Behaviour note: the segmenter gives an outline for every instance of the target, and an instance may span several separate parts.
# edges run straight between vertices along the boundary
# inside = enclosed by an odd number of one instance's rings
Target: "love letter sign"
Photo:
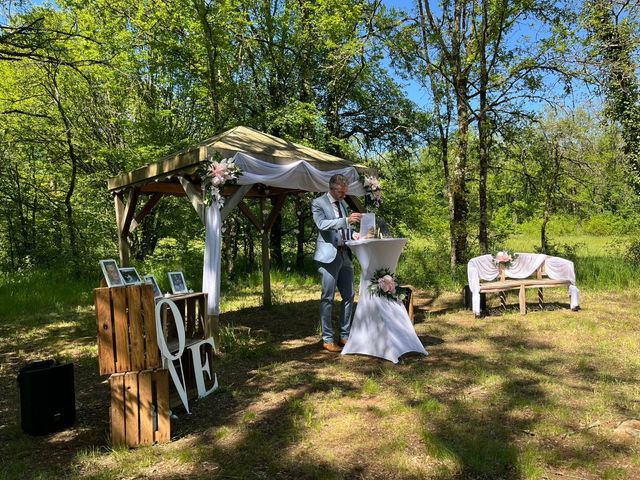
[[[181,358],[184,352],[186,341],[183,319],[179,310],[174,302],[169,299],[162,299],[156,304],[155,313],[158,346],[163,358],[163,368],[168,369],[173,382],[187,413],[190,413],[183,368]],[[203,365],[200,353],[202,347],[207,344],[211,345],[211,349],[215,349],[214,339],[210,337],[188,347],[193,361],[194,372],[199,398],[205,397],[218,388],[217,374],[212,374],[207,355]],[[173,316],[178,337],[178,348],[174,353],[169,350],[162,327],[161,313],[164,305],[169,307]],[[210,381],[214,377],[214,385],[206,391],[204,372],[208,375]],[[174,363],[177,359],[181,370],[179,375]]]

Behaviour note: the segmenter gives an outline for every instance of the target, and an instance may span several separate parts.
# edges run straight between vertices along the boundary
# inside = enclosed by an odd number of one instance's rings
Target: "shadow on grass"
[[[210,397],[191,403],[192,415],[181,414],[172,423],[172,440],[188,444],[180,447],[188,459],[182,466],[169,466],[167,471],[155,470],[148,475],[153,478],[346,478],[391,478],[388,471],[366,458],[361,462],[345,462],[314,455],[314,446],[307,443],[305,432],[320,429],[313,401],[314,395],[357,398],[364,378],[382,386],[418,415],[420,440],[412,444],[436,463],[430,478],[449,479],[503,478],[521,479],[542,477],[541,465],[551,465],[561,469],[568,458],[587,466],[606,459],[608,447],[629,454],[629,448],[593,431],[577,432],[569,419],[562,425],[568,437],[557,437],[540,445],[536,430],[547,408],[570,408],[570,404],[549,395],[545,382],[562,382],[559,372],[565,360],[550,341],[531,339],[522,324],[515,322],[503,333],[488,332],[483,323],[471,321],[453,332],[440,324],[431,335],[424,333],[430,324],[421,325],[420,340],[430,349],[428,358],[407,356],[398,366],[382,360],[357,357],[348,359],[322,351],[318,335],[318,300],[279,304],[268,310],[253,307],[221,315],[220,326],[234,332],[237,336],[214,366],[222,387]],[[83,319],[80,325],[61,322],[55,329],[35,335],[33,343],[21,347],[16,340],[4,343],[0,355],[13,360],[12,366],[1,368],[0,389],[16,393],[0,399],[0,458],[4,459],[1,472],[7,478],[35,478],[40,471],[63,479],[75,470],[79,449],[107,449],[109,390],[99,375],[95,357],[84,353],[73,359],[76,363],[76,383],[78,419],[73,429],[44,437],[30,437],[19,432],[15,378],[20,359],[29,358],[59,338],[85,346],[96,341],[89,335],[94,321],[92,316]],[[588,361],[574,372],[585,380],[599,378],[598,367]],[[582,443],[599,446],[597,451],[564,441],[573,434],[586,437]],[[78,476],[89,478],[115,478],[118,474],[108,469]],[[345,444],[337,456],[338,460],[358,446]],[[419,473],[400,472],[396,478],[420,478]],[[462,348],[481,342],[482,348]]]
[[[77,451],[99,445],[106,445],[108,427],[109,389],[99,375],[95,347],[95,319],[91,313],[74,313],[45,316],[22,323],[18,322],[11,328],[6,323],[0,330],[0,359],[2,366],[0,372],[0,420],[0,478],[64,478],[69,475]],[[30,436],[21,431],[20,393],[17,378],[20,369],[32,362],[45,359],[54,359],[62,363],[73,362],[76,406],[76,420],[74,426],[66,430],[43,436]],[[47,400],[31,398],[38,405]]]

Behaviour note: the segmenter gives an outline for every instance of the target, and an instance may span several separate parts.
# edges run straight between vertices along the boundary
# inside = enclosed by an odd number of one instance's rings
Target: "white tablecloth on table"
[[[383,358],[397,363],[400,356],[410,351],[428,355],[416,334],[403,303],[372,294],[368,290],[368,282],[377,269],[388,268],[394,274],[401,252],[408,239],[394,239],[390,238],[353,241],[348,244],[361,265],[359,300],[353,320],[350,335],[347,343],[341,354],[363,354]]]
[[[575,271],[573,262],[559,257],[548,256],[543,254],[518,253],[510,267],[505,269],[505,277],[517,279],[529,278],[543,263],[546,274],[550,279],[569,281],[570,307],[575,308],[579,306],[579,291],[576,285]],[[480,314],[480,280],[492,281],[499,276],[499,268],[495,263],[492,256],[487,254],[469,260],[467,269],[469,286],[472,293],[472,309],[476,316]]]

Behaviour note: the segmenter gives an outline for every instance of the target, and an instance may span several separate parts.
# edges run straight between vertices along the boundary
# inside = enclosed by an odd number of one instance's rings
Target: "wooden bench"
[[[535,278],[519,279],[509,279],[505,277],[504,265],[499,267],[500,273],[500,278],[498,281],[484,282],[480,282],[480,293],[500,293],[501,306],[506,309],[506,291],[519,290],[519,300],[520,314],[526,315],[526,289],[534,288],[538,288],[538,302],[541,308],[544,298],[543,289],[553,287],[569,286],[571,283],[567,280],[556,280],[548,278],[543,278],[545,274],[544,269],[544,265],[538,268],[535,273]]]
[[[415,287],[411,285],[402,285],[400,288],[404,289],[406,295],[403,301],[403,304],[411,321],[412,325],[415,323],[414,316],[414,297]]]

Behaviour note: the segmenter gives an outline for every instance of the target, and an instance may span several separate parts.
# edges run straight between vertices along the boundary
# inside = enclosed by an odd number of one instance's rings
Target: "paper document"
[[[360,226],[360,239],[365,239],[376,238],[376,230],[375,213],[365,213],[361,215]]]

